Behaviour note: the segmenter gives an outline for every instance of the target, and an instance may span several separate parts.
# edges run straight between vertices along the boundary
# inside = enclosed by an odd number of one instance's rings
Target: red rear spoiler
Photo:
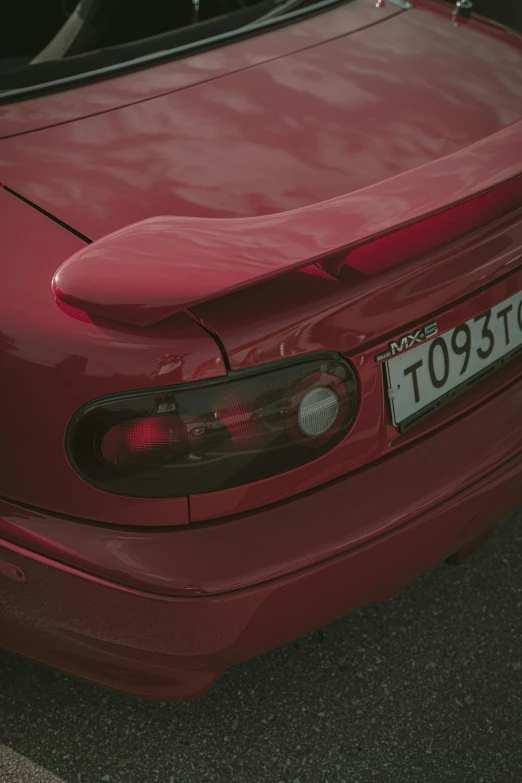
[[[177,217],[156,217],[134,224],[94,242],[71,257],[56,272],[52,285],[57,299],[96,316],[142,326],[154,324],[182,310],[298,268],[336,256],[489,191],[522,175],[522,120],[460,151],[413,170],[344,196],[289,212],[244,219],[220,219]],[[398,262],[385,257],[359,269],[369,275]],[[513,208],[522,204],[521,190],[517,187]]]

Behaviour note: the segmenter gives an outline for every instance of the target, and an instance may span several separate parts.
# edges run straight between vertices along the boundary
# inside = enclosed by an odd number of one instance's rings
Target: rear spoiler
[[[141,326],[152,325],[178,312],[296,269],[342,257],[359,247],[510,183],[509,198],[502,206],[504,213],[522,205],[522,120],[466,148],[415,169],[344,196],[292,211],[253,218],[221,219],[162,216],[136,223],[94,242],[75,254],[58,269],[53,280],[53,290],[58,300],[95,316]],[[374,274],[405,259],[395,254],[382,255],[361,261],[359,270],[365,274]],[[480,212],[478,226],[497,216]],[[492,193],[489,205],[498,201]]]

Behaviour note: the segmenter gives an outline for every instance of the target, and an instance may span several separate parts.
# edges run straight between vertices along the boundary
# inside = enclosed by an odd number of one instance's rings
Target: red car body
[[[515,33],[478,19],[456,27],[446,4],[421,0],[411,9],[359,0],[291,25],[184,59],[70,90],[0,106],[0,221],[4,262],[0,298],[1,438],[0,505],[0,645],[97,683],[146,697],[183,700],[205,692],[226,667],[291,640],[368,603],[381,601],[454,553],[466,549],[522,500],[522,358],[519,352],[406,430],[394,425],[380,356],[431,321],[443,335],[513,297],[522,333],[522,41]],[[212,388],[323,357],[349,366],[357,387],[357,401],[345,436],[316,458],[246,483],[170,497],[111,492],[82,477],[68,447],[72,424],[94,402],[136,392]]]

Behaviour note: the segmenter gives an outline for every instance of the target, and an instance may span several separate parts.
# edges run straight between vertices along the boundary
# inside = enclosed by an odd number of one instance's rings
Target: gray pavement
[[[113,694],[0,652],[0,782],[5,783],[197,783],[208,780],[232,783],[437,783],[522,783],[522,510],[500,523],[491,542],[458,569],[443,565],[383,605],[369,607],[291,645],[237,667],[225,674],[206,698],[187,704],[153,704]]]

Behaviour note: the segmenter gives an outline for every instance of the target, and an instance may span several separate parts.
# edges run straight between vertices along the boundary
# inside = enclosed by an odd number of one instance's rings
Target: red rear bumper
[[[4,502],[0,504],[0,585],[0,645],[104,685],[154,698],[183,699],[203,693],[226,667],[289,641],[368,603],[379,601],[404,586],[482,533],[522,501],[522,382],[518,380],[497,396],[444,429],[373,466],[291,501],[217,524],[171,529],[123,530],[49,516]],[[16,576],[5,563],[18,568]]]

